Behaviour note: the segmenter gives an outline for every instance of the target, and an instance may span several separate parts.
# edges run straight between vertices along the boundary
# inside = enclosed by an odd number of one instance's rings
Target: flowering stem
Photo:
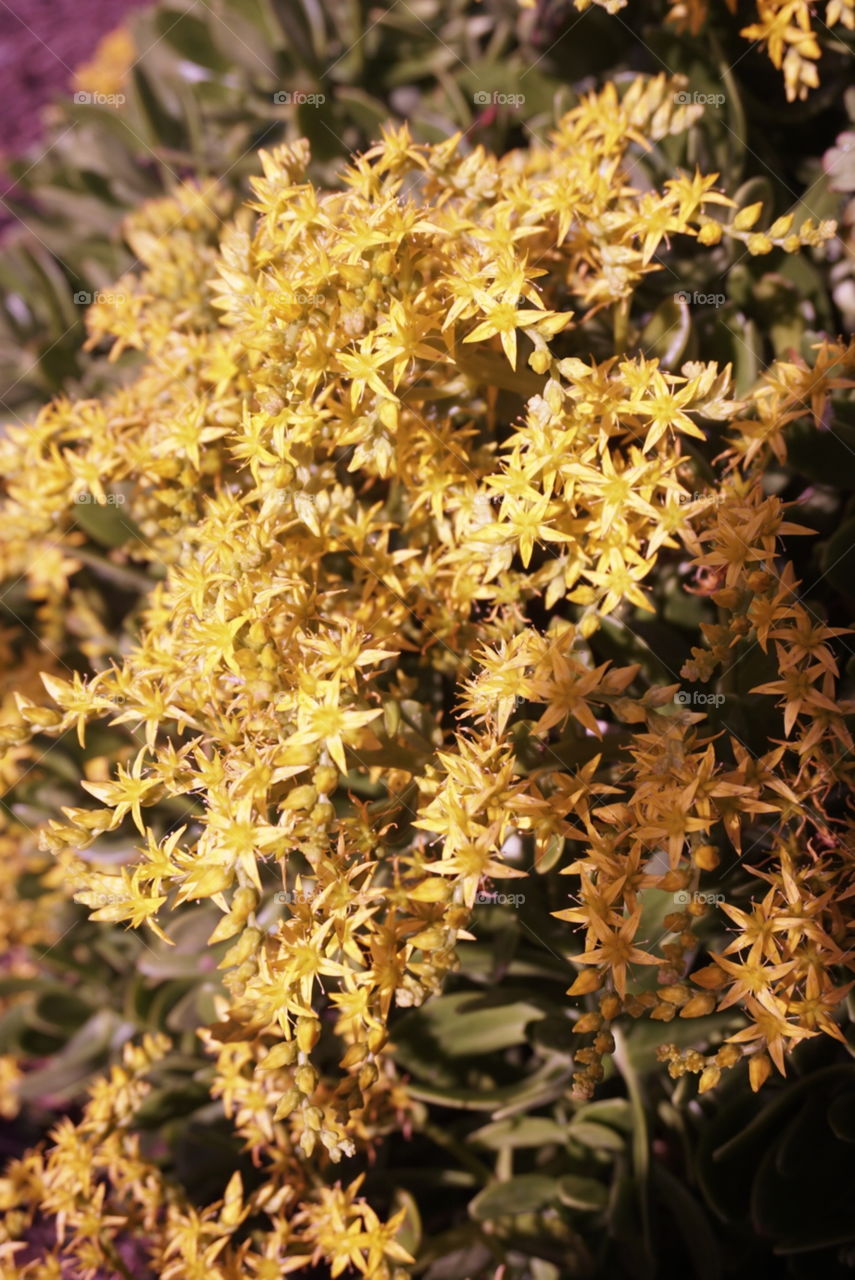
[[[546,377],[528,368],[514,370],[504,357],[485,351],[473,352],[459,347],[454,358],[458,368],[465,376],[473,378],[485,385],[516,393],[524,400],[542,392],[546,382]]]
[[[82,548],[75,547],[72,555],[103,578],[122,588],[136,593],[143,592],[148,593],[154,585],[154,579],[138,571],[117,565],[98,554]]]
[[[624,353],[627,343],[629,315],[629,300],[625,298],[616,302],[613,317],[613,329],[614,349],[617,354]]]
[[[638,1195],[643,1237],[648,1255],[651,1249],[649,1210],[647,1195],[647,1177],[649,1158],[647,1121],[641,1088],[636,1071],[632,1065],[624,1035],[618,1026],[613,1026],[613,1034],[615,1041],[614,1060],[624,1079],[633,1111],[632,1158],[638,1185]]]
[[[473,1174],[481,1184],[486,1185],[492,1180],[493,1175],[489,1167],[476,1157],[464,1146],[451,1137],[440,1127],[429,1122],[425,1122],[420,1129],[430,1140],[452,1153],[467,1170]]]

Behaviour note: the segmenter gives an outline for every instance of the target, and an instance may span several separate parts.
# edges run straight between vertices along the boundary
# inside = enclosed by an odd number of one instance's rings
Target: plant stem
[[[149,592],[155,584],[155,580],[138,571],[117,565],[104,557],[83,548],[73,548],[70,554],[105,579],[123,588],[135,592]]]

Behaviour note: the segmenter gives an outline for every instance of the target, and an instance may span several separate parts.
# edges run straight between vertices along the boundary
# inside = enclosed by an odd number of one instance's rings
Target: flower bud
[[[715,1056],[716,1064],[723,1068],[731,1068],[737,1064],[743,1056],[742,1050],[737,1045],[731,1044],[724,1044],[717,1052]]]
[[[752,1090],[757,1092],[769,1077],[772,1070],[772,1062],[765,1053],[758,1053],[749,1059],[749,1079]]]
[[[747,247],[750,254],[757,256],[768,254],[774,247],[773,243],[768,236],[762,233],[755,233],[748,238]]]
[[[711,1013],[715,1007],[715,997],[709,993],[699,993],[687,1001],[680,1011],[680,1017],[687,1018],[705,1016]]]
[[[300,1017],[297,1022],[296,1039],[300,1051],[306,1054],[310,1053],[319,1040],[321,1032],[320,1022],[316,1018]]]
[[[370,1028],[367,1035],[366,1040],[369,1051],[374,1054],[379,1053],[386,1043],[387,1039],[387,1032],[385,1027],[380,1026]]]
[[[230,915],[234,919],[243,923],[258,904],[259,898],[256,889],[251,886],[242,886],[236,892],[232,900]]]
[[[367,1062],[360,1070],[358,1076],[358,1084],[361,1091],[366,1092],[375,1084],[379,1077],[378,1068],[374,1062]]]
[[[306,1126],[315,1132],[319,1132],[323,1124],[323,1113],[319,1107],[315,1106],[304,1106],[302,1114]]]
[[[304,1064],[296,1069],[294,1073],[294,1078],[296,1086],[304,1095],[309,1096],[315,1091],[318,1081],[317,1073],[314,1067],[309,1064]]]
[[[616,994],[610,993],[603,996],[599,1002],[599,1008],[603,1018],[609,1022],[619,1015],[623,1007],[621,999]]]
[[[313,773],[312,782],[318,793],[325,795],[330,795],[336,790],[339,780],[339,771],[332,765],[320,765]]]
[[[591,993],[599,989],[602,984],[601,976],[596,968],[586,968],[580,972],[567,992],[568,995],[583,995]]]
[[[280,1099],[276,1107],[274,1114],[274,1122],[291,1115],[299,1104],[300,1100],[300,1094],[298,1090],[291,1088]]]
[[[715,1087],[719,1082],[721,1075],[720,1067],[714,1066],[707,1066],[701,1074],[699,1081],[698,1089],[699,1093],[703,1093]]]
[[[694,851],[692,856],[694,863],[703,870],[708,871],[712,871],[719,865],[720,859],[719,851],[715,846],[708,844],[698,846]]]
[[[597,1031],[601,1028],[603,1021],[602,1017],[599,1013],[589,1012],[581,1016],[574,1025],[574,1032],[578,1034],[584,1034],[591,1031]]]
[[[311,811],[315,807],[318,793],[314,786],[306,784],[295,787],[283,798],[279,805],[279,809],[283,811],[293,811],[300,810]]]

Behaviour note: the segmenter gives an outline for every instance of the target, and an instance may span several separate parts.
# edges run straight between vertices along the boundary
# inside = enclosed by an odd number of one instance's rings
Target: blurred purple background
[[[0,0],[0,83],[2,87],[2,128],[0,132],[0,154],[15,154],[25,148],[40,135],[40,111],[44,105],[67,89],[75,66],[90,56],[101,37],[120,23],[127,12],[144,4],[147,0]]]

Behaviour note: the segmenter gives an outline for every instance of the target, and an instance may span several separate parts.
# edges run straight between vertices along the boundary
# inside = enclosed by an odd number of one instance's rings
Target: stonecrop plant
[[[756,0],[756,20],[739,29],[739,33],[744,39],[760,46],[766,53],[775,68],[782,72],[787,101],[804,100],[820,83],[818,64],[823,52],[821,42],[828,39],[842,48],[855,29],[855,5],[852,0],[829,0],[822,6],[803,0]],[[708,27],[716,10],[726,9],[732,19],[738,11],[737,0],[725,0],[725,5],[711,5],[709,0],[669,0],[665,19],[678,32],[697,36]],[[596,4],[614,16],[626,7],[628,0],[572,0],[576,10],[583,11]],[[522,9],[536,9],[536,0],[520,0]]]
[[[685,131],[702,109],[680,101],[683,82],[662,76],[589,95],[542,141],[499,157],[461,140],[417,145],[403,126],[351,161],[334,191],[306,179],[306,143],[261,151],[252,201],[235,215],[215,184],[186,185],[131,217],[126,237],[145,269],[118,282],[87,313],[92,346],[108,344],[124,375],[103,400],[58,399],[1,440],[0,574],[34,604],[34,624],[8,639],[29,681],[2,704],[2,768],[10,788],[61,738],[79,742],[77,798],[40,831],[42,896],[13,927],[49,939],[45,902],[71,895],[105,926],[117,924],[169,945],[196,903],[211,909],[210,934],[198,964],[220,974],[214,1020],[194,1028],[210,1059],[209,1093],[252,1161],[206,1206],[192,1201],[140,1128],[153,1066],[172,1049],[168,1032],[129,1040],[76,1117],[67,1116],[0,1181],[0,1277],[147,1275],[183,1280],[359,1272],[379,1280],[408,1276],[413,1258],[400,1239],[405,1209],[383,1215],[338,1164],[375,1155],[388,1133],[405,1131],[414,1102],[392,1053],[397,1015],[437,996],[466,948],[481,900],[561,875],[566,952],[578,972],[565,1001],[576,1034],[574,1098],[594,1095],[623,1023],[740,1015],[731,1035],[685,1048],[662,1026],[659,1059],[708,1090],[745,1061],[755,1090],[808,1038],[835,1037],[853,966],[846,905],[855,893],[852,814],[840,798],[852,784],[852,742],[837,676],[848,633],[819,614],[781,547],[808,535],[767,481],[770,466],[785,462],[792,423],[824,423],[829,401],[855,386],[855,345],[823,340],[810,360],[776,361],[747,389],[701,351],[676,368],[638,341],[634,299],[675,241],[750,259],[822,249],[835,227],[734,204],[713,173],[677,172],[658,186],[637,179],[639,153]],[[656,609],[662,567],[681,575],[681,594],[704,607],[703,643],[673,680],[657,679],[648,663],[608,658],[600,642]],[[719,694],[747,654],[765,655],[775,670],[753,688],[777,723],[768,751],[757,756],[715,718]],[[705,893],[708,875],[732,866],[750,886],[740,906]],[[33,842],[23,814],[3,820],[10,853]],[[642,922],[655,894],[673,902],[655,935]]]

